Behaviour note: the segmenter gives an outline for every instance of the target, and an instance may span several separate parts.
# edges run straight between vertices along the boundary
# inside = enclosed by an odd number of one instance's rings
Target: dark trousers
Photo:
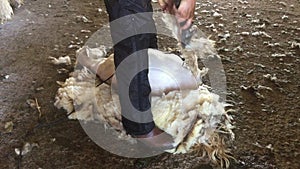
[[[133,16],[133,17],[122,19],[125,16],[131,16],[131,14],[141,14],[144,12],[152,12],[151,0],[104,0],[109,17],[111,34],[114,44],[114,61],[116,69],[118,70],[118,66],[124,61],[126,68],[121,71],[116,71],[116,74],[118,86],[118,90],[121,107],[123,128],[128,132],[126,133],[133,135],[140,135],[149,133],[155,126],[152,115],[151,108],[151,100],[150,96],[151,90],[148,77],[148,55],[147,50],[142,49],[157,48],[157,41],[156,34],[151,33],[145,34],[138,34],[139,30],[144,29],[155,29],[155,25],[153,20],[152,15]],[[132,78],[126,73],[141,69],[141,67],[147,67],[141,71],[137,71],[135,76]],[[136,54],[137,53],[137,58],[133,61],[126,62],[128,56]],[[129,98],[130,102],[137,111],[133,110],[126,100]],[[125,35],[134,35],[129,37]]]

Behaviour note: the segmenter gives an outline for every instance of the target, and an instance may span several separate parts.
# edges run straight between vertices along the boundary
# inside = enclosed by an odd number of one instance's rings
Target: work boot
[[[154,127],[148,134],[133,136],[133,137],[138,139],[141,142],[147,146],[151,148],[162,150],[166,150],[174,148],[174,144],[173,137],[157,127]]]

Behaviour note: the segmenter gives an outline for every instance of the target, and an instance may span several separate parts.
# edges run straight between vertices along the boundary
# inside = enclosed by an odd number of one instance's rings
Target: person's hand
[[[181,29],[185,29],[189,28],[192,23],[193,18],[194,16],[195,6],[196,0],[182,0],[178,9],[175,6],[173,0],[158,0],[159,3],[162,9],[167,12],[171,14],[175,15],[179,23],[184,22],[186,22],[186,24],[181,27]]]
[[[187,23],[180,28],[183,29],[183,30],[189,28],[192,23],[194,17],[194,13],[195,9],[196,0],[181,0],[180,6],[177,10],[175,6],[175,15],[179,23],[187,21],[185,22]]]
[[[162,10],[171,14],[175,14],[174,11],[174,4],[173,0],[158,0],[160,7],[161,5]]]

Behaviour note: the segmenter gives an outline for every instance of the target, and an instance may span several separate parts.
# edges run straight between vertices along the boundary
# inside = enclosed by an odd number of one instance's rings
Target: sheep
[[[219,58],[214,47],[214,42],[200,35],[194,37],[190,43],[189,48],[181,50],[182,56],[163,52],[156,49],[148,49],[149,61],[149,79],[152,92],[151,108],[155,124],[161,129],[172,136],[174,140],[174,148],[166,151],[174,154],[196,152],[202,157],[207,157],[212,162],[218,164],[223,168],[229,168],[230,152],[226,146],[225,140],[234,140],[232,117],[227,113],[232,110],[226,110],[226,107],[230,105],[220,99],[220,96],[209,91],[209,87],[202,83],[202,78],[209,71],[207,68],[199,69],[197,59],[205,59]],[[60,87],[55,98],[55,106],[58,108],[64,108],[68,113],[70,119],[76,119],[86,121],[100,121],[105,125],[119,132],[119,136],[125,140],[129,137],[126,133],[122,125],[120,107],[118,100],[118,95],[115,89],[116,81],[112,76],[114,74],[113,59],[113,55],[106,57],[107,53],[105,47],[91,48],[85,46],[77,51],[77,61],[80,66],[72,74],[65,82],[59,82]],[[174,73],[176,78],[175,82],[167,77],[163,72]],[[105,82],[99,84],[96,79],[96,75]],[[151,68],[158,68],[166,71],[159,71]],[[165,23],[170,23],[166,19]]]

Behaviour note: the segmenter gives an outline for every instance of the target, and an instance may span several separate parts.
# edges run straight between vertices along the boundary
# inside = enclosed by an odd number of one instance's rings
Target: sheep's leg
[[[100,79],[101,80],[109,84],[110,84],[112,79],[111,79],[114,74],[115,70],[113,56],[111,55],[110,57],[106,58],[102,58],[102,60],[96,60],[89,57],[88,50],[87,48],[82,48],[84,49],[78,50],[77,57],[77,61],[80,65],[84,66],[94,73],[97,74]]]

